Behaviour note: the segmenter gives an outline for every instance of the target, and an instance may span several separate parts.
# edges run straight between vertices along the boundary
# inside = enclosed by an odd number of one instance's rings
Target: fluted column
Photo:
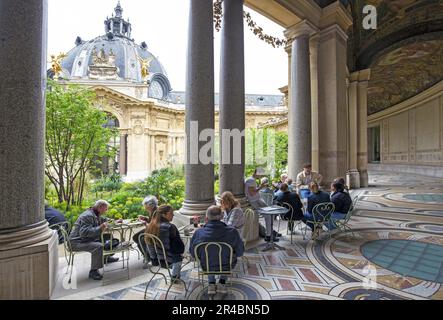
[[[28,1],[24,0],[0,0],[0,79],[0,200],[0,299],[28,298],[41,299],[49,298],[56,273],[58,259],[56,247],[56,234],[48,228],[44,215],[44,156],[46,65],[47,53],[47,0]]]
[[[245,129],[245,80],[243,14],[243,0],[224,0],[223,5],[223,23],[221,37],[220,107],[220,193],[226,191],[230,191],[238,198],[244,198],[245,148],[245,137],[240,135]]]
[[[303,168],[303,164],[312,162],[312,123],[311,100],[310,53],[309,34],[310,30],[304,26],[301,26],[293,37],[291,55],[291,66],[290,97],[290,101],[288,119],[289,146],[288,151],[288,175],[294,179]]]
[[[214,55],[213,32],[213,12],[212,1],[206,0],[190,0],[187,63],[186,98],[186,114],[185,118],[186,134],[186,149],[185,172],[186,185],[185,192],[185,200],[180,213],[185,216],[189,216],[198,214],[203,215],[208,207],[214,203],[214,164],[206,162],[209,150],[214,151],[214,89]]]

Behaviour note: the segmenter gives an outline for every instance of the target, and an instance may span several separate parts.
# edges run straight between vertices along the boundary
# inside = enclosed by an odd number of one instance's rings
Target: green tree
[[[96,164],[97,160],[105,156],[112,157],[116,150],[110,150],[106,147],[110,140],[116,133],[115,129],[106,128],[107,115],[93,106],[95,95],[93,91],[79,86],[62,86],[52,81],[48,85],[46,108],[46,146],[45,173],[56,190],[59,203],[66,202],[68,207],[73,204],[81,205],[85,183],[88,173]]]

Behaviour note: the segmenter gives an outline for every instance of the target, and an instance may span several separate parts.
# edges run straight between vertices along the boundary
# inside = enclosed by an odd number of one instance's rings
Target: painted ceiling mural
[[[431,87],[443,79],[443,33],[441,33],[438,40],[426,40],[421,37],[412,39],[397,45],[389,52],[377,59],[371,67],[371,78],[368,89],[368,110],[369,114],[373,114],[406,100]]]
[[[416,95],[429,88],[443,79],[443,0],[355,0],[350,2],[350,8],[355,23],[349,32],[349,56],[348,65],[351,72],[357,70],[371,68],[371,79],[369,83],[368,102],[368,113],[373,114],[395,105]],[[366,30],[362,29],[363,9],[364,5],[373,5],[377,7],[377,21],[378,25],[376,30]]]

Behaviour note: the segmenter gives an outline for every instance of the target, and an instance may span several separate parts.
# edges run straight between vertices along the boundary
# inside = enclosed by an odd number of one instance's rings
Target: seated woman
[[[239,203],[231,192],[224,192],[221,196],[221,203],[220,201],[222,211],[224,215],[222,221],[227,225],[235,228],[241,236],[243,233],[243,228],[245,223],[245,219],[244,214],[241,208]]]
[[[306,211],[304,215],[304,222],[310,227],[313,232],[312,237],[313,239],[317,237],[318,237],[320,230],[314,230],[314,226],[312,222],[307,222],[307,220],[311,221],[313,220],[313,216],[312,212],[315,206],[322,203],[326,203],[330,202],[330,195],[327,193],[323,191],[319,190],[319,186],[317,182],[312,182],[309,184],[309,188],[311,192],[311,194],[308,198],[308,206]]]
[[[332,215],[332,222],[328,226],[329,229],[333,229],[337,228],[334,221],[344,219],[350,209],[352,204],[352,200],[349,194],[345,191],[345,187],[342,182],[337,180],[331,186],[332,194],[331,198],[331,202],[335,204],[335,211]]]
[[[292,215],[292,220],[298,221],[303,219],[303,210],[302,212],[303,205],[298,194],[290,191],[288,184],[282,183],[280,188],[280,192],[274,198],[274,202],[281,204],[284,203],[288,203],[293,208],[293,212],[289,211],[285,214],[280,217],[285,220],[291,220],[291,213]],[[293,221],[289,223],[289,230],[293,233],[294,223]]]
[[[153,265],[158,265],[159,261],[164,268],[166,265],[165,261],[167,261],[169,265],[172,265],[172,279],[180,279],[180,271],[183,258],[182,255],[184,253],[185,247],[178,230],[176,226],[171,223],[174,217],[173,208],[168,205],[163,205],[158,208],[146,229],[146,233],[157,236],[163,243],[167,257],[164,257],[161,249],[157,247],[157,253],[152,242],[146,236],[145,240],[147,244],[149,255]]]

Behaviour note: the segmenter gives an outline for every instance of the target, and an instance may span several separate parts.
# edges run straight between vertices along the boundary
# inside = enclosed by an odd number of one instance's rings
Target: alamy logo
[[[363,28],[366,30],[373,30],[377,29],[377,9],[375,6],[371,5],[365,5],[363,8],[363,16],[364,14],[363,21]]]
[[[190,121],[190,134],[187,138],[189,150],[189,159],[185,159],[185,163],[190,164],[202,164],[206,165],[210,164],[233,165],[239,165],[243,163],[247,165],[255,165],[272,167],[275,162],[275,152],[276,134],[274,129],[255,129],[251,130],[247,129],[241,131],[237,129],[230,130],[224,129],[220,132],[221,136],[216,134],[215,129],[203,129],[199,128],[198,121]],[[223,153],[220,156],[219,151],[220,142],[224,147]],[[245,151],[242,147],[244,142]]]
[[[377,289],[377,271],[375,267],[368,263],[362,271],[363,274],[365,278],[363,280],[363,287],[366,289]]]

